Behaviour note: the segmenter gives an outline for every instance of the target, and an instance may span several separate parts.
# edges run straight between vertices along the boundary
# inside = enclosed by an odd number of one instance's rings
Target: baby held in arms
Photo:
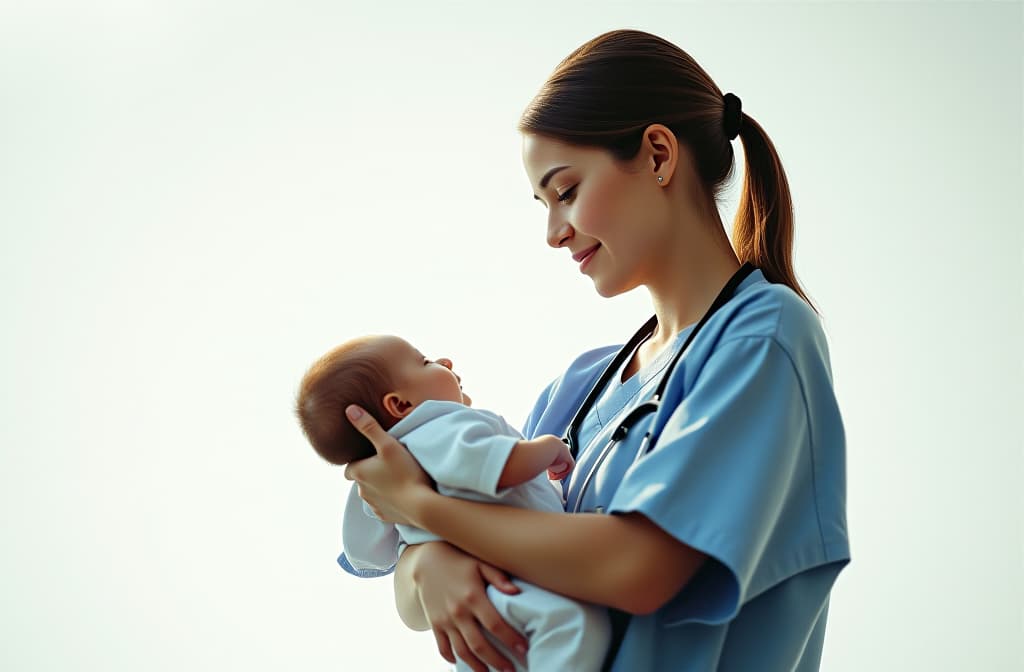
[[[342,344],[315,362],[302,379],[295,410],[307,438],[318,454],[332,464],[341,465],[376,454],[372,444],[349,422],[344,409],[354,403],[373,415],[383,428],[404,444],[437,485],[438,492],[448,496],[542,510],[563,512],[561,489],[549,480],[565,478],[574,464],[565,443],[554,435],[544,435],[528,440],[495,413],[473,407],[448,359],[430,360],[399,336],[364,336]],[[529,641],[526,666],[517,665],[517,670],[598,670],[602,666],[611,633],[606,608],[573,600],[513,578],[521,592],[511,596],[491,587],[487,592],[499,613]],[[351,487],[344,518],[342,567],[359,575],[387,574],[397,562],[401,544],[412,545],[440,539],[426,530],[383,522],[360,500],[356,486]],[[511,661],[517,657],[492,639]],[[456,670],[470,669],[459,660]]]

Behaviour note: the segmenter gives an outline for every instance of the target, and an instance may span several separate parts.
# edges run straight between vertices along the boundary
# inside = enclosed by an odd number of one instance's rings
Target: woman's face
[[[581,272],[591,277],[599,294],[608,297],[623,293],[646,283],[649,259],[661,243],[666,230],[658,223],[666,220],[659,208],[662,201],[655,172],[646,166],[642,154],[630,162],[617,162],[606,150],[572,145],[546,137],[526,133],[523,144],[523,161],[535,196],[547,209],[547,242],[554,248],[566,247]]]

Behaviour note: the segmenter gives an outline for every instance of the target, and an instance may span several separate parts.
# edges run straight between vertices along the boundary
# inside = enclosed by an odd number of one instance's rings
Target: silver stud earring
[[[657,178],[658,183],[660,184],[664,182],[664,177],[660,175],[658,175]]]

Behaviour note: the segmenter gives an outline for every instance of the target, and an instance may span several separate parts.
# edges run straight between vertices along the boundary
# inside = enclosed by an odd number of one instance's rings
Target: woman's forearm
[[[678,592],[697,571],[705,559],[703,554],[671,537],[643,515],[563,514],[474,502],[443,496],[425,489],[416,504],[417,524],[473,555],[531,583],[574,598],[614,607],[633,613],[648,613],[658,608]]]
[[[407,548],[399,559],[394,574],[394,591],[396,608],[401,619],[406,626],[413,630],[419,631],[430,630],[430,625],[426,617],[418,595],[414,574],[415,555],[421,550],[421,545],[415,545]]]

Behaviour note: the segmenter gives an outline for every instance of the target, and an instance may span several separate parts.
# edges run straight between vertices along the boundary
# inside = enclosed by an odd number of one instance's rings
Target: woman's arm
[[[632,513],[622,515],[584,514],[569,515],[474,502],[441,496],[423,487],[409,507],[413,523],[443,537],[456,546],[529,582],[573,598],[614,607],[635,614],[652,613],[677,594],[704,563],[705,555],[671,537],[642,514]]]
[[[677,540],[642,515],[564,514],[542,512],[444,497],[429,487],[427,478],[414,459],[366,413],[350,418],[356,427],[374,443],[378,456],[350,464],[345,477],[359,481],[361,494],[383,519],[417,526],[438,534],[468,553],[525,580],[558,593],[634,613],[650,613],[672,598],[698,570],[707,556]]]

